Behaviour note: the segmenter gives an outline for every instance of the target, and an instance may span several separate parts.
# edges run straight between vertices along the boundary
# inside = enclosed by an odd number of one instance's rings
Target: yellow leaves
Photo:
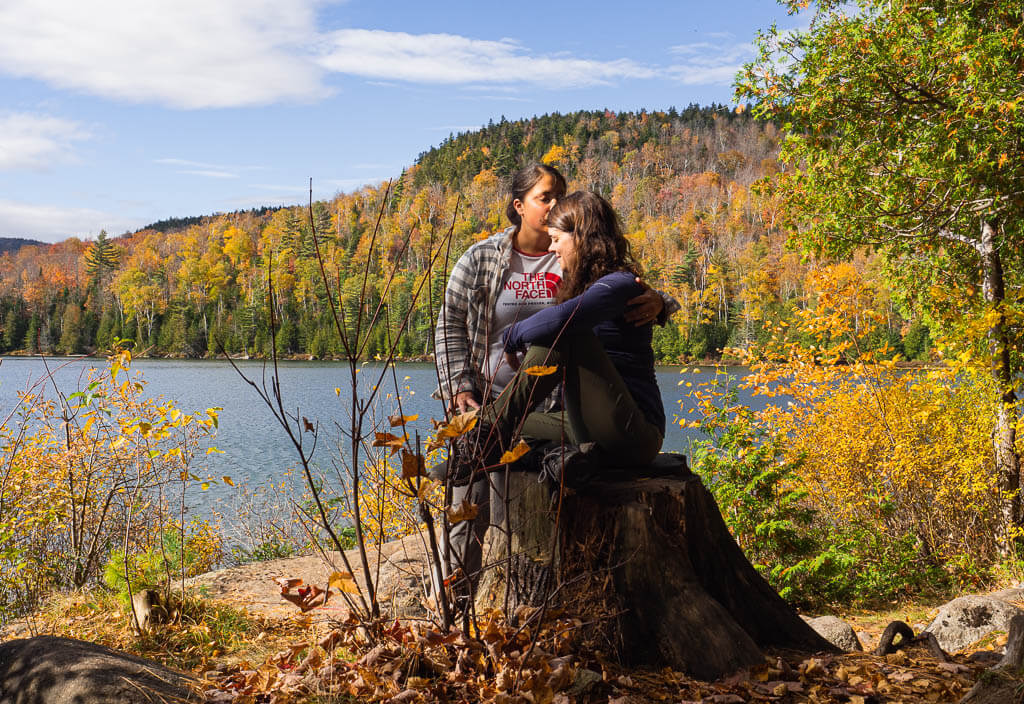
[[[423,502],[427,501],[431,495],[438,486],[437,482],[427,479],[425,479],[420,481],[416,491],[416,497],[418,501]]]
[[[551,165],[558,165],[565,161],[569,156],[568,150],[564,147],[560,145],[554,145],[542,156],[541,160],[544,164]]]
[[[121,350],[116,354],[109,357],[109,373],[112,380],[116,379],[120,372],[127,370],[130,366],[131,362],[131,354],[129,350]]]
[[[524,369],[523,372],[528,375],[538,377],[547,376],[555,373],[559,367],[556,366],[536,365]]]
[[[227,475],[223,475],[225,476],[222,476],[222,481],[227,485],[233,487],[235,486],[233,481],[231,477]]]
[[[514,463],[530,451],[530,446],[521,439],[518,444],[511,449],[504,452],[499,461],[500,463],[507,464]]]
[[[787,437],[788,456],[802,459],[798,473],[823,518],[838,524],[849,522],[872,525],[882,534],[898,525],[916,525],[927,531],[930,547],[939,557],[960,554],[970,545],[987,544],[991,550],[999,503],[994,474],[988,471],[992,464],[991,413],[977,413],[997,398],[988,379],[946,371],[923,374],[880,365],[864,365],[858,369],[830,368],[819,380],[813,402],[771,415],[771,423]],[[900,539],[895,533],[886,540]]]
[[[447,438],[455,438],[467,433],[476,426],[479,409],[475,409],[468,412],[456,415],[447,423],[441,425],[438,430],[437,437],[439,440]]]
[[[409,437],[406,435],[398,436],[385,432],[376,432],[374,442],[372,443],[373,447],[389,447],[391,450],[391,455],[393,455],[401,449]]]
[[[396,427],[403,426],[407,423],[416,421],[419,417],[419,414],[409,415],[396,415],[389,417],[389,422],[392,428]]]
[[[329,576],[328,583],[329,587],[336,589],[340,592],[358,594],[359,590],[358,586],[352,574],[348,572],[334,572]]]

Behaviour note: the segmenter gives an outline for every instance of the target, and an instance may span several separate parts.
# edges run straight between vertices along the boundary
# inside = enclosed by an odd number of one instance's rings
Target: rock
[[[1024,602],[1024,588],[1017,587],[1013,587],[994,592],[988,595],[993,598],[1009,602]]]
[[[994,631],[1007,631],[1014,615],[1024,613],[1024,610],[1000,599],[989,596],[971,595],[955,599],[940,607],[938,614],[925,630],[934,634],[942,649],[950,653],[958,651],[979,640]]]
[[[14,640],[0,644],[0,704],[156,704],[162,702],[201,702],[204,698],[192,687],[197,683],[192,677],[169,669],[157,663],[95,644],[71,639],[49,636]]]
[[[573,683],[566,693],[572,697],[577,698],[586,693],[598,683],[602,681],[602,674],[585,668],[580,668],[576,673],[575,679]]]
[[[828,641],[845,652],[859,651],[863,650],[860,640],[852,627],[844,621],[834,616],[823,616],[814,618],[805,618],[806,622],[820,635]]]
[[[1022,700],[1022,691],[1024,680],[1021,675],[1021,669],[1024,664],[1024,611],[1012,617],[1009,625],[1005,652],[999,663],[983,673],[977,680],[972,688],[961,700],[960,704],[1019,704]]]

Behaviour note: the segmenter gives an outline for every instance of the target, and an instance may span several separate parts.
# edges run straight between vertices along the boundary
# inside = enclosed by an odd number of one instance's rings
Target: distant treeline
[[[36,240],[14,237],[0,237],[0,254],[11,252],[15,252],[22,247],[30,245],[42,245],[43,243]]]
[[[503,228],[508,175],[524,163],[538,160],[555,165],[568,177],[571,189],[593,189],[608,197],[621,215],[647,281],[677,297],[683,310],[655,334],[656,351],[663,360],[716,357],[725,345],[742,346],[765,334],[764,321],[785,319],[815,295],[805,285],[809,264],[787,249],[780,205],[751,184],[776,172],[779,129],[723,107],[689,107],[682,111],[585,111],[490,124],[479,131],[453,136],[423,154],[387,188],[382,184],[313,204],[312,216],[331,289],[353,330],[359,317],[367,355],[382,354],[395,340],[399,354],[409,357],[430,354],[433,322],[448,273],[437,268],[424,285],[431,250],[454,223],[454,240],[448,264],[472,242]],[[308,208],[299,205],[166,220],[131,234],[91,243],[73,239],[54,245],[30,244],[0,258],[0,349],[70,353],[108,348],[115,338],[129,339],[154,354],[197,357],[226,352],[265,355],[271,348],[268,272],[272,276],[278,353],[330,357],[343,353],[317,260]],[[927,329],[901,315],[879,283],[876,304],[890,320],[881,340],[912,357],[927,351]],[[382,299],[386,305],[372,327],[368,318]],[[872,262],[866,259],[856,264],[870,275]]]

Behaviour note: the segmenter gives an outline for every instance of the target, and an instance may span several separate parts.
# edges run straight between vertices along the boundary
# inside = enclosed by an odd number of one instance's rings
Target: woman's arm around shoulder
[[[631,272],[619,271],[603,276],[586,289],[583,294],[538,312],[526,319],[516,323],[504,334],[504,343],[506,351],[522,351],[527,344],[550,344],[564,330],[568,332],[590,329],[602,321],[616,319],[624,314],[629,300],[638,295],[643,289]]]

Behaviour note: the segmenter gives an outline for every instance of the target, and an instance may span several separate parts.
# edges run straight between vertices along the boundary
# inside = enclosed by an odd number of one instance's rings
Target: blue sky
[[[774,22],[786,29],[802,22],[771,0],[669,0],[526,2],[516,5],[464,1],[430,2],[407,0],[6,0],[0,8],[0,235],[58,241],[70,236],[93,239],[102,228],[115,235],[164,218],[304,202],[310,176],[318,199],[394,176],[450,133],[474,129],[488,121],[583,109],[637,110],[731,101],[733,74],[751,55],[755,31]]]

